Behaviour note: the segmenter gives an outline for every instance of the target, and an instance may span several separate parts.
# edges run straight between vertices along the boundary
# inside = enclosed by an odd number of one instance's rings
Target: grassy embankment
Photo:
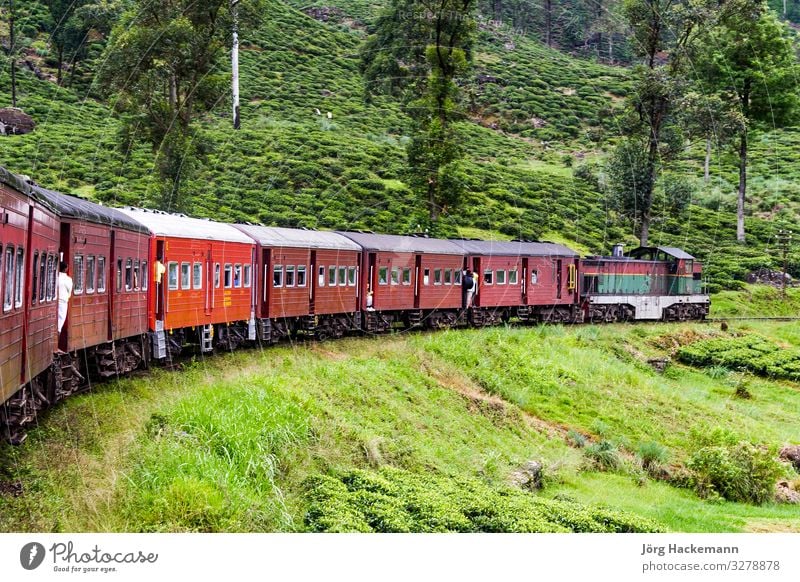
[[[287,346],[198,360],[179,373],[154,372],[150,375],[108,383],[55,409],[21,449],[0,448],[3,482],[23,484],[21,497],[0,496],[0,530],[117,531],[303,531],[309,528],[398,530],[407,529],[595,530],[617,523],[622,531],[661,528],[680,531],[800,531],[798,507],[703,501],[693,491],[651,478],[641,467],[637,451],[653,441],[666,451],[665,467],[677,474],[695,447],[697,435],[719,426],[746,440],[771,445],[799,442],[800,391],[795,383],[748,377],[750,400],[734,397],[741,375],[671,363],[663,375],[654,371],[645,360],[668,356],[681,343],[720,333],[716,326],[689,324],[520,328],[399,335],[383,339],[357,338],[334,343]],[[800,325],[796,323],[732,324],[730,332],[757,331],[785,345],[800,346]],[[544,464],[544,490],[525,494],[511,484],[511,475],[530,459]],[[611,443],[619,462],[615,469],[602,470],[575,441]],[[490,509],[476,501],[493,499]]]

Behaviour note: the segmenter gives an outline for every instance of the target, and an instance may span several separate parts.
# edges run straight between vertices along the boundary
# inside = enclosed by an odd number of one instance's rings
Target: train
[[[640,247],[625,254],[618,244],[610,256],[581,256],[567,246],[550,242],[443,239],[362,232],[310,230],[246,224],[233,224],[140,208],[113,208],[48,189],[0,167],[0,402],[0,426],[6,441],[19,445],[45,409],[90,385],[91,380],[118,376],[159,363],[170,363],[190,349],[202,353],[234,350],[242,346],[275,344],[286,338],[332,339],[353,333],[384,334],[396,329],[437,329],[507,323],[566,323],[704,319],[711,305],[702,280],[702,264],[688,253],[673,247]],[[58,273],[60,263],[67,263],[74,285],[64,326],[57,332]],[[466,273],[478,283],[474,296],[465,292]]]

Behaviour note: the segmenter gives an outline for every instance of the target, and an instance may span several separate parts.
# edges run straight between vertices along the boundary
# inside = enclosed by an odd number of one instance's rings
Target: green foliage
[[[697,366],[722,366],[728,369],[746,370],[764,376],[800,381],[800,348],[783,348],[763,337],[755,334],[748,334],[740,337],[702,340],[681,348],[677,354],[678,359],[686,363]]]
[[[584,448],[584,453],[588,459],[592,461],[599,470],[614,470],[620,467],[621,461],[617,446],[612,442],[605,439]]]
[[[646,441],[639,444],[637,448],[637,453],[641,461],[642,467],[644,470],[651,474],[657,473],[663,464],[667,462],[669,454],[666,448],[656,441]]]
[[[538,498],[524,492],[503,487],[491,487],[473,479],[457,479],[432,473],[419,474],[392,468],[385,468],[377,472],[357,470],[334,475],[320,475],[312,477],[306,482],[310,504],[306,519],[307,528],[320,532],[473,532],[664,532],[663,526],[627,513],[598,506],[586,506],[575,502]]]
[[[746,441],[738,441],[728,433],[716,432],[702,440],[700,448],[687,460],[687,466],[692,473],[693,484],[699,495],[710,498],[719,497],[732,501],[762,504],[772,499],[776,481],[783,475],[784,469],[777,460],[777,447],[760,446]]]

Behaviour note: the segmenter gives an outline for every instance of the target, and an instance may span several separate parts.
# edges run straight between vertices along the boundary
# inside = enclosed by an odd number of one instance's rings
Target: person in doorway
[[[59,337],[61,333],[67,318],[69,303],[73,290],[73,280],[68,273],[69,268],[67,262],[61,261],[59,266],[58,283],[58,299],[57,326]]]
[[[163,276],[166,272],[166,268],[163,262],[163,257],[160,253],[157,257],[155,264],[155,275],[154,279],[157,285],[161,285]]]
[[[474,296],[476,292],[477,288],[477,282],[475,274],[468,269],[464,278],[464,286],[466,290],[466,306],[468,309],[473,307]]]

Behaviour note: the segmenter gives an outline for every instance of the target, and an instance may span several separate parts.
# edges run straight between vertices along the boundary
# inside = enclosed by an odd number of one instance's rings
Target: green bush
[[[776,459],[777,448],[757,445],[746,441],[732,442],[732,434],[717,432],[704,439],[704,443],[691,457],[687,463],[687,468],[691,471],[693,484],[700,497],[711,498],[720,497],[730,501],[761,504],[772,499],[776,482],[783,474],[784,468]]]
[[[651,441],[641,443],[638,447],[637,452],[642,464],[642,468],[649,472],[657,471],[668,458],[668,452],[666,448],[658,442]]]
[[[613,443],[607,440],[603,440],[585,448],[584,453],[594,464],[599,470],[612,470],[617,469],[620,465],[620,458],[618,449]]]
[[[589,506],[562,499],[543,499],[517,489],[490,486],[478,480],[458,479],[429,473],[421,474],[386,467],[377,472],[357,470],[335,475],[318,475],[307,480],[309,507],[306,517],[306,525],[311,531],[324,532],[576,532],[652,532],[665,531],[659,524],[626,512],[599,506]]]
[[[783,348],[761,336],[754,334],[748,334],[740,337],[730,338],[718,338],[698,341],[680,349],[677,354],[678,360],[691,365],[718,368],[745,370],[764,376],[800,381],[800,350]]]

